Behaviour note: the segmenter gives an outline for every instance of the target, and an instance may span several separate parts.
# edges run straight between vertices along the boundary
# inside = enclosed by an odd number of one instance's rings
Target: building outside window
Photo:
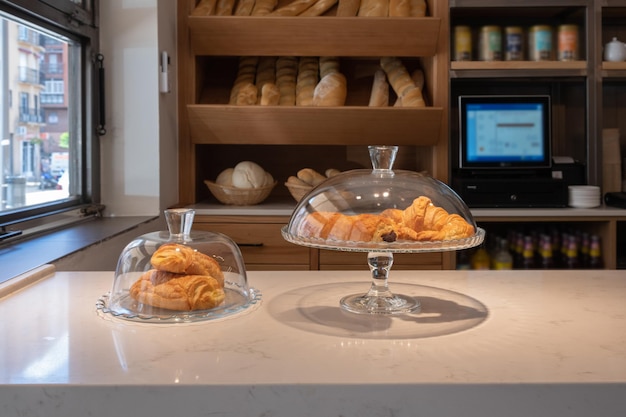
[[[23,220],[38,218],[64,210],[75,210],[82,206],[99,203],[97,139],[96,128],[98,112],[97,7],[97,0],[46,0],[35,2],[27,0],[0,0],[0,240],[7,227]]]

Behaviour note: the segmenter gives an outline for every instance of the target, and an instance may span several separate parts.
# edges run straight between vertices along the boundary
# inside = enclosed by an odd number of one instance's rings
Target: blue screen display
[[[511,166],[541,166],[550,164],[549,103],[544,100],[536,100],[528,99],[517,102],[511,98],[492,98],[486,97],[482,101],[474,96],[474,100],[461,101],[462,105],[460,109],[463,113],[461,117],[462,131],[461,138],[462,156],[461,165],[470,166],[504,167]]]

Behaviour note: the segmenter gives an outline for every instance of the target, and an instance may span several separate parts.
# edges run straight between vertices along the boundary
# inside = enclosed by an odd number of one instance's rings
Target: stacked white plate
[[[576,185],[574,186],[568,186],[568,203],[570,207],[581,208],[591,208],[601,206],[601,196],[600,187],[596,186],[582,185]]]

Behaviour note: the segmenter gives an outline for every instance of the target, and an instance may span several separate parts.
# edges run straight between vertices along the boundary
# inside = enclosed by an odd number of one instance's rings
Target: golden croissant
[[[212,258],[185,245],[173,243],[168,243],[159,247],[151,257],[151,263],[153,268],[143,274],[129,289],[130,296],[138,302],[156,307],[181,311],[211,309],[219,305],[225,300],[224,283],[224,276],[218,262]]]
[[[315,212],[307,215],[297,231],[299,236],[319,238],[329,240],[375,242],[393,242],[398,240],[419,241],[433,241],[454,240],[466,238],[473,236],[475,232],[474,226],[468,223],[464,218],[457,214],[450,214],[444,209],[434,205],[428,197],[420,196],[414,200],[412,204],[404,210],[396,209],[387,209],[379,214],[365,214],[349,215],[333,212]]]
[[[219,305],[225,300],[225,293],[223,288],[215,278],[205,275],[184,275],[152,269],[144,273],[131,287],[129,291],[132,298],[141,303],[161,308],[181,311],[210,309]]]

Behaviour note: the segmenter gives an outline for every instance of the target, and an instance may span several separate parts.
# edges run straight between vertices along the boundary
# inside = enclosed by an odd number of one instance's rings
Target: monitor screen
[[[460,131],[460,169],[503,169],[518,168],[538,169],[551,167],[550,102],[550,97],[546,95],[534,95],[530,96],[459,96]]]

